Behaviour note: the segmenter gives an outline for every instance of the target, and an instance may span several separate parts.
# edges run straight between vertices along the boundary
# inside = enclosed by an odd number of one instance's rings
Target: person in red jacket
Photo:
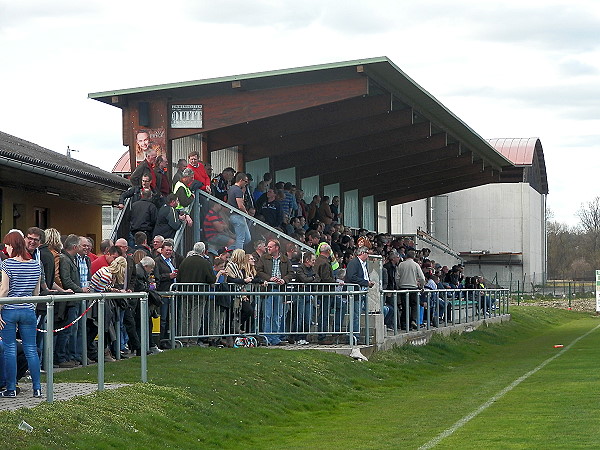
[[[189,163],[187,167],[191,169],[194,173],[194,179],[198,181],[202,184],[201,189],[205,190],[206,192],[211,193],[211,181],[205,169],[204,165],[200,162],[199,157],[199,153],[196,151],[192,151],[188,156],[188,161]]]

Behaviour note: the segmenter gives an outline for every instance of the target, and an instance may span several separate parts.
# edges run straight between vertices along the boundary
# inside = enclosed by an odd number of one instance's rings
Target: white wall
[[[466,274],[470,276],[480,274],[490,280],[496,279],[506,286],[511,279],[515,290],[518,279],[521,290],[524,280],[526,288],[530,289],[532,283],[541,284],[544,278],[545,262],[545,198],[526,183],[505,183],[485,185],[433,198],[433,236],[440,241],[445,243],[456,252],[487,251],[491,253],[522,253],[523,265],[505,264],[466,264]],[[425,199],[391,207],[391,234],[415,234],[419,227],[423,230],[427,230],[427,204]],[[444,256],[433,253],[432,257],[443,264]]]
[[[391,222],[392,234],[400,234],[404,233],[409,234],[415,234],[418,228],[425,231],[427,228],[427,207],[426,200],[424,199],[398,205],[391,206]]]

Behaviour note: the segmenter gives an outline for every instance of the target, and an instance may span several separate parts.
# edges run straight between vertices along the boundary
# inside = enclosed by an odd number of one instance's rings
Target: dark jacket
[[[321,254],[315,261],[314,269],[316,273],[319,277],[321,283],[334,283],[335,281],[331,264],[329,257]]]
[[[157,287],[157,291],[168,291],[170,287],[174,280],[170,278],[171,269],[162,256],[162,255],[155,258],[156,265],[154,269],[158,272]],[[178,254],[174,252],[171,259],[171,262],[176,269],[181,265],[181,258]]]
[[[364,274],[361,262],[359,258],[355,256],[348,264],[346,270],[345,282],[348,283],[357,284],[363,287],[368,287],[369,285],[368,281],[364,279]]]
[[[44,272],[46,283],[48,289],[52,289],[54,283],[55,275],[55,267],[54,256],[46,244],[39,247],[40,259]]]
[[[297,271],[297,281],[301,283],[316,283],[320,282],[320,278],[315,272],[313,267],[308,267],[301,263]]]
[[[76,256],[70,256],[64,249],[60,256],[60,276],[62,283],[64,289],[71,289],[76,293],[82,293],[79,268],[77,263]],[[91,277],[91,260],[86,255],[85,259],[88,266],[88,282]]]
[[[282,225],[283,219],[283,212],[279,201],[275,200],[271,202],[265,202],[258,213],[262,216],[265,222],[272,227],[277,227]]]
[[[131,198],[131,203],[133,204],[141,199],[141,186],[132,186],[127,190],[122,193],[119,198],[119,204],[125,204],[126,199]],[[159,193],[155,189],[152,193],[151,201],[155,204],[157,208],[160,208],[164,203]]]
[[[184,258],[179,267],[177,281],[181,283],[204,283],[211,284],[215,283],[216,279],[212,266],[208,259],[198,255],[192,255]]]
[[[139,201],[134,203],[131,208],[131,231],[143,231],[152,232],[156,223],[157,213],[157,209],[150,199],[142,199]]]
[[[158,211],[156,220],[156,224],[154,228],[153,235],[160,235],[166,238],[174,238],[176,233],[182,222],[178,219],[178,214],[173,207],[165,204]]]
[[[154,175],[151,174],[151,169],[148,165],[148,163],[145,159],[140,162],[130,177],[130,181],[133,187],[137,186],[141,186],[141,180],[143,175],[146,174],[151,175],[151,177],[156,179],[156,186],[155,188],[156,192],[160,192],[162,178],[157,165],[155,165],[154,170]]]

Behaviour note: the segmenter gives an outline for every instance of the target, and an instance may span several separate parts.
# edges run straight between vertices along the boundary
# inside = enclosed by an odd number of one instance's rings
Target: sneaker
[[[160,349],[156,346],[154,346],[149,349],[149,352],[150,350],[151,354],[156,354],[161,353],[164,351]]]
[[[42,393],[41,389],[34,389],[33,392],[33,397],[36,398],[42,398]]]
[[[18,391],[16,390],[5,390],[1,392],[0,393],[0,398],[16,398],[18,394]]]
[[[302,339],[298,341],[297,340],[296,344],[301,345],[307,345],[310,343],[306,340]]]

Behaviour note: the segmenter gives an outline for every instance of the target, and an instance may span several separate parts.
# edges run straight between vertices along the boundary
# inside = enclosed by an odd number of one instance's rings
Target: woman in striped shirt
[[[16,375],[17,371],[16,362],[16,330],[19,329],[33,385],[33,397],[41,397],[40,364],[36,343],[36,316],[34,303],[16,303],[2,305],[0,317],[0,327],[5,348],[4,357],[6,381],[6,390],[0,393],[1,398],[13,398],[17,396],[16,383]],[[19,232],[14,231],[7,234],[3,239],[9,258],[0,264],[1,276],[0,297],[23,297],[38,296],[40,287],[41,266],[38,261],[32,258],[26,249],[24,238]]]
[[[116,285],[123,286],[125,277],[127,263],[125,257],[119,256],[113,260],[109,266],[102,267],[95,272],[90,281],[90,291],[98,293],[105,292],[124,292],[114,287]],[[116,339],[116,331],[115,327],[118,326],[118,319],[116,313],[116,305],[114,300],[110,299],[105,299],[105,327],[104,331],[107,335],[105,341],[109,349],[113,348],[113,343]],[[98,328],[98,308],[95,304],[91,312],[91,323],[88,321],[88,345],[97,333],[101,331]],[[105,361],[114,361],[108,350],[105,347]]]

